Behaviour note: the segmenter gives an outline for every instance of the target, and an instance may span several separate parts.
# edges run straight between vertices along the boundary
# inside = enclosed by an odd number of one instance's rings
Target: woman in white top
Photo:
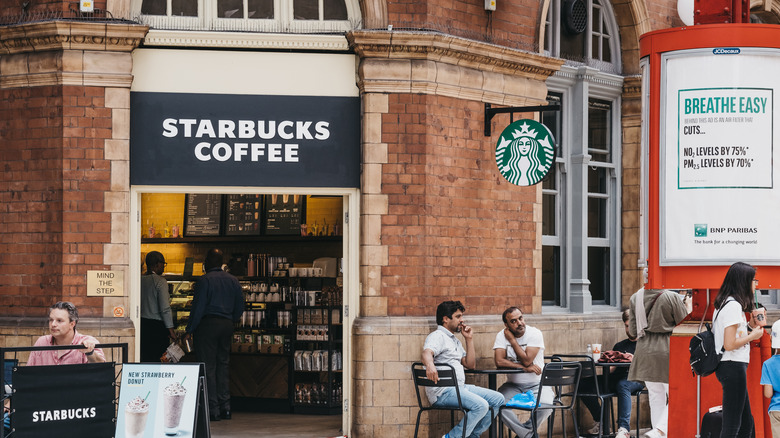
[[[715,306],[718,310],[714,318],[713,329],[716,350],[724,352],[715,375],[723,387],[723,422],[720,438],[733,437],[748,438],[752,435],[754,424],[747,393],[746,371],[750,358],[750,342],[760,339],[763,334],[762,323],[765,317],[765,309],[754,309],[754,296],[757,280],[755,276],[755,267],[738,261],[729,268],[715,300]],[[745,312],[752,312],[749,324],[745,316]],[[760,320],[757,315],[764,315]]]

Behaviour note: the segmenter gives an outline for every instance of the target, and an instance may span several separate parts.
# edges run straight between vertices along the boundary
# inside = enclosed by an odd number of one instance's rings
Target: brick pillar
[[[129,298],[86,297],[86,274],[88,270],[128,270],[129,183],[129,96],[132,62],[131,53],[148,29],[144,26],[123,24],[54,21],[22,24],[0,28],[0,131],[4,140],[0,163],[4,169],[0,182],[0,191],[5,207],[0,210],[0,249],[0,304],[5,310],[3,316],[13,320],[0,320],[0,336],[18,334],[18,326],[40,327],[45,332],[46,309],[54,302],[65,299],[76,304],[83,319],[79,327],[107,343],[132,336],[132,326],[128,318],[104,320],[116,305],[128,306]]]
[[[361,213],[360,308],[353,332],[353,393],[348,395],[355,416],[351,437],[412,436],[416,414],[416,397],[411,383],[410,364],[419,358],[425,336],[436,327],[433,314],[438,303],[449,298],[464,300],[469,322],[481,336],[493,337],[500,328],[500,313],[508,304],[524,306],[528,314],[541,311],[541,187],[513,187],[498,174],[495,162],[495,141],[510,117],[495,118],[493,138],[484,136],[484,102],[500,106],[542,105],[546,100],[545,79],[557,69],[562,61],[440,34],[372,31],[355,31],[347,37],[360,58],[359,81],[363,103],[363,168],[361,188]],[[439,416],[425,416],[421,436],[430,436],[441,428]],[[491,344],[481,343],[477,361],[484,364],[492,360]]]

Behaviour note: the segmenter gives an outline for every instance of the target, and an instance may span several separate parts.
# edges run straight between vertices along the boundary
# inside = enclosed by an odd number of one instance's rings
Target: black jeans
[[[716,376],[723,388],[723,398],[722,402],[723,414],[723,420],[720,438],[749,438],[753,435],[754,421],[750,409],[750,405],[747,390],[746,372],[748,364],[743,362],[727,361],[722,361],[716,371]]]
[[[201,321],[194,333],[194,343],[197,359],[205,364],[206,374],[206,381],[208,392],[210,415],[219,415],[230,409],[229,361],[233,330],[233,321],[226,318],[205,316]]]

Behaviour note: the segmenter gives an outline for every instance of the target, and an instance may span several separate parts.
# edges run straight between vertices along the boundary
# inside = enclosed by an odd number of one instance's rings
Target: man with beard
[[[541,378],[541,374],[544,367],[544,341],[542,333],[539,329],[526,325],[524,319],[522,311],[517,307],[506,308],[502,315],[505,328],[497,333],[493,349],[496,368],[509,368],[522,369],[525,373],[509,374],[507,382],[498,389],[507,401],[520,392],[532,391],[537,396]],[[502,421],[520,438],[533,438],[533,426],[530,418],[522,424],[513,410],[503,410],[502,415]],[[551,388],[545,386],[541,396],[541,403],[552,404],[554,395]],[[543,423],[550,415],[551,410],[539,410],[537,414],[537,426]]]
[[[609,388],[603,390],[603,381],[598,383],[603,392],[613,392],[617,394],[618,402],[618,431],[615,438],[628,438],[630,434],[630,423],[632,404],[631,394],[644,388],[644,383],[627,380],[628,368],[620,367],[610,367]],[[632,358],[636,348],[637,339],[629,333],[629,312],[627,308],[621,315],[628,338],[616,343],[612,350],[624,353],[628,357]],[[598,419],[600,412],[600,405],[597,397],[582,397],[581,399],[588,409],[595,422],[593,427],[587,431],[589,435],[598,435],[600,424]],[[588,380],[580,384],[580,392],[596,393],[593,387],[593,380]],[[602,435],[608,434],[608,425]]]
[[[472,369],[476,366],[476,359],[472,328],[464,323],[463,317],[464,307],[460,301],[444,301],[437,307],[436,320],[438,326],[437,330],[428,335],[425,341],[422,354],[422,361],[425,366],[427,378],[438,383],[438,373],[434,363],[445,363],[451,365],[455,370],[463,407],[469,412],[465,436],[471,438],[477,438],[490,427],[493,417],[504,402],[503,396],[498,392],[472,385],[466,385],[464,367]],[[431,406],[442,407],[457,407],[457,397],[455,388],[430,388],[425,389]],[[463,420],[442,437],[444,438],[463,437]],[[455,335],[457,332],[462,334],[466,344],[465,349],[460,341]]]

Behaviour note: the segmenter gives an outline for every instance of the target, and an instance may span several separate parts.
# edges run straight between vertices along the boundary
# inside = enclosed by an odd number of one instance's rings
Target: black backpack
[[[716,371],[721,359],[723,352],[726,350],[722,347],[720,351],[716,351],[714,336],[709,323],[704,323],[705,329],[692,337],[689,346],[690,357],[689,362],[693,373],[699,376],[704,377],[709,375]],[[713,323],[717,317],[716,313]]]

